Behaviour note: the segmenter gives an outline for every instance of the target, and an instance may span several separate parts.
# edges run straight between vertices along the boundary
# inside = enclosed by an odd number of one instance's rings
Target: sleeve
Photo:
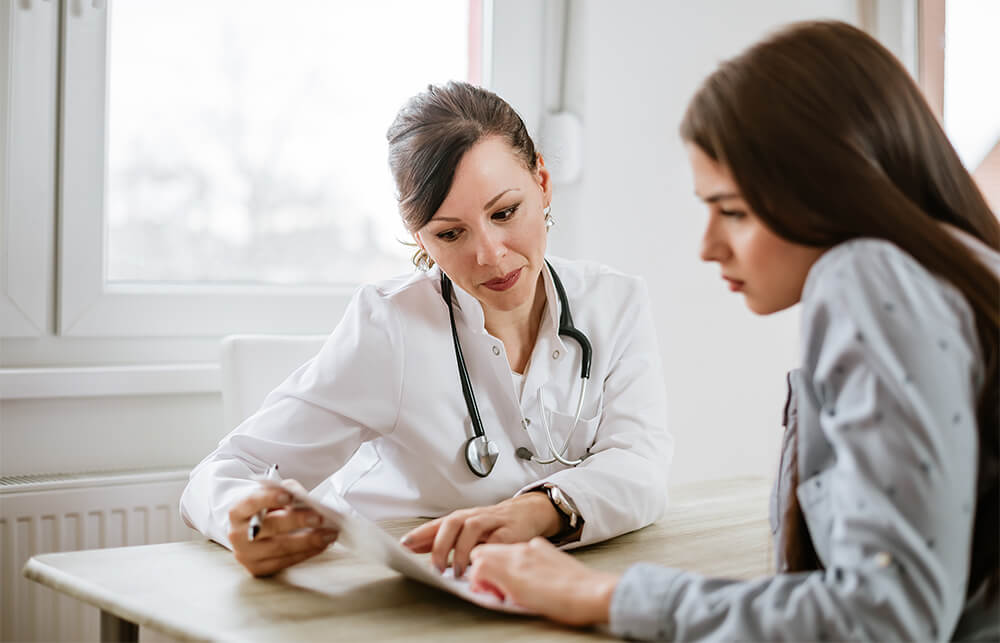
[[[667,482],[673,451],[673,439],[668,431],[664,380],[658,343],[656,338],[648,293],[643,281],[636,279],[629,299],[637,308],[633,314],[622,314],[614,350],[617,354],[604,381],[604,404],[602,416],[589,457],[579,466],[559,471],[531,485],[535,487],[545,482],[558,486],[575,504],[585,522],[579,540],[566,544],[567,549],[598,542],[646,526],[662,516],[667,502]]]
[[[833,451],[833,461],[804,465],[825,467],[822,473],[805,470],[797,492],[825,570],[774,576],[747,582],[708,578],[672,569],[639,564],[626,572],[616,590],[611,611],[611,630],[624,637],[691,640],[949,640],[962,612],[969,566],[976,475],[975,382],[978,378],[977,339],[968,333],[968,316],[930,276],[916,278],[911,266],[894,265],[881,253],[873,257],[851,256],[828,270],[830,277],[813,302],[804,302],[804,355],[822,435]]]
[[[185,522],[210,538],[229,547],[229,509],[258,487],[252,476],[263,473],[271,462],[278,464],[282,478],[294,478],[310,490],[343,466],[363,442],[391,432],[395,428],[402,391],[403,356],[401,327],[390,302],[385,301],[372,286],[356,293],[342,319],[317,356],[295,371],[265,399],[260,409],[224,438],[216,449],[194,468],[179,504]]]

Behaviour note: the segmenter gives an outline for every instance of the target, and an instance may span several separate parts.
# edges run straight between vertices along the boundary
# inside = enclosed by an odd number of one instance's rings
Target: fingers
[[[487,559],[505,556],[515,548],[496,544],[483,544],[474,548],[470,554],[470,560],[474,563]]]
[[[236,559],[255,576],[269,575],[321,552],[337,538],[337,530],[322,528],[322,517],[309,508],[290,506],[292,499],[290,492],[280,489],[260,488],[233,506],[229,513],[230,523],[229,539]],[[260,529],[252,542],[247,531],[251,517],[263,511]],[[291,480],[282,482],[287,489],[302,489],[300,484]]]
[[[509,561],[514,552],[514,547],[499,545],[480,545],[471,551],[471,566],[469,570],[469,581],[471,589],[475,591],[487,591],[505,600],[509,593],[506,588],[508,584],[507,574],[510,568]]]
[[[257,561],[243,566],[256,577],[264,577],[273,575],[284,569],[316,555],[324,550],[317,547],[317,549],[302,552],[282,557],[269,559],[262,561]]]
[[[242,547],[234,547],[234,554],[237,560],[254,575],[264,575],[273,573],[290,565],[321,552],[337,538],[337,530],[315,529],[279,534],[265,539],[257,540]]]
[[[303,485],[296,480],[291,478],[289,479],[285,479],[281,481],[281,485],[287,489],[293,491],[297,491],[301,493],[307,494],[308,492]]]
[[[297,531],[301,529],[321,527],[323,521],[321,516],[313,510],[306,508],[294,508],[292,509],[280,509],[268,512],[261,522],[261,529],[255,540],[265,539],[283,533]]]
[[[291,495],[279,489],[261,488],[252,493],[232,507],[229,513],[230,524],[234,526],[242,524],[244,528],[253,515],[263,510],[276,509],[288,505],[291,501]]]
[[[431,562],[441,573],[447,568],[448,556],[456,540],[464,522],[464,517],[461,512],[455,512],[442,519],[433,541],[431,552]]]
[[[535,532],[524,529],[523,511],[514,511],[514,507],[521,508],[516,502],[507,501],[497,505],[459,510],[444,517],[433,520],[407,533],[401,540],[402,544],[416,553],[431,553],[431,562],[440,572],[447,568],[450,554],[455,577],[462,577],[469,564],[469,554],[477,544],[487,542],[506,543],[521,542]]]
[[[470,553],[476,545],[484,541],[501,525],[501,521],[494,516],[487,514],[481,514],[468,517],[462,525],[457,538],[454,543],[453,548],[452,564],[454,576],[459,579],[468,567]]]
[[[320,553],[337,538],[336,530],[310,530],[283,534],[260,541],[255,541],[252,546],[240,551],[234,550],[237,560],[255,576],[264,576],[273,574],[287,567],[307,559]]]
[[[470,588],[475,592],[482,592],[491,594],[498,598],[501,602],[506,600],[506,595],[502,589],[485,580],[480,579],[475,581],[470,578]]]
[[[412,530],[403,536],[400,543],[416,553],[426,553],[430,552],[436,535],[443,518],[439,518],[428,522]]]

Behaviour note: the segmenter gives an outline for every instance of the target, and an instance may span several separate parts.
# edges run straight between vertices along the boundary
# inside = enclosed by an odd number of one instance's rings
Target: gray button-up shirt
[[[824,254],[811,269],[802,294],[803,367],[790,374],[783,462],[772,501],[772,525],[780,542],[783,504],[788,492],[791,437],[797,431],[799,502],[824,571],[780,574],[750,581],[723,580],[646,564],[631,566],[619,583],[611,606],[611,630],[625,638],[689,640],[936,640],[1000,639],[1000,604],[979,594],[966,600],[976,493],[977,456],[976,399],[984,373],[973,312],[959,292],[897,247],[882,240],[860,239],[838,245]],[[1000,255],[966,235],[956,232],[993,271],[1000,273]]]

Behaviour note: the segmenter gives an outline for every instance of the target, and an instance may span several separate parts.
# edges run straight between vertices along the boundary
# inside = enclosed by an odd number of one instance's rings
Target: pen
[[[253,542],[261,530],[262,521],[266,513],[266,509],[262,509],[251,517],[248,527],[247,537],[250,542]],[[273,463],[266,469],[265,478],[269,480],[281,480],[277,473],[278,465]]]

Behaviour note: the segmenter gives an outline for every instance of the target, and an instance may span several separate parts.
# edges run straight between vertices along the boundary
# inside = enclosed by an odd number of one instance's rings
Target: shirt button
[[[497,345],[496,347],[495,344],[492,348],[492,351],[495,356],[499,356],[500,354],[500,350]]]
[[[530,418],[523,418],[522,420],[522,424],[525,430],[527,430],[531,423],[531,422]]]
[[[554,352],[553,350],[552,357],[554,359],[558,359],[560,355],[560,351],[559,350],[555,350]]]
[[[876,565],[882,568],[888,567],[892,562],[892,556],[887,552],[878,552],[874,557]]]

